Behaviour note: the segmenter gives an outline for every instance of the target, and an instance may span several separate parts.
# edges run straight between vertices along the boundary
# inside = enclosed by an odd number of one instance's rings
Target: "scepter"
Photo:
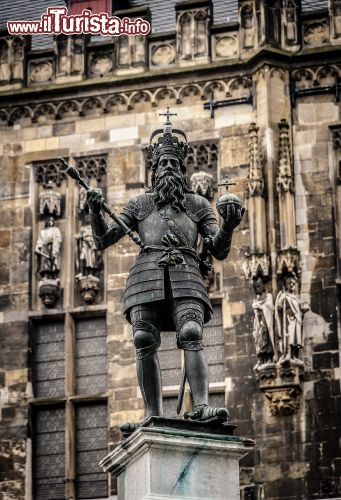
[[[123,231],[127,235],[139,246],[143,249],[144,245],[139,236],[132,231],[115,213],[104,201],[101,207],[101,209],[111,217]],[[80,175],[79,171],[74,167],[68,165],[64,158],[60,157],[59,160],[61,163],[61,168],[64,172],[79,183],[86,191],[90,191],[90,187]]]

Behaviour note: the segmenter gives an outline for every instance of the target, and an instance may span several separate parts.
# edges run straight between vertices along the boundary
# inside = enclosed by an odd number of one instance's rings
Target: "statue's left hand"
[[[224,211],[223,218],[224,219],[223,228],[226,231],[231,231],[237,227],[240,223],[242,219],[245,212],[245,209],[240,206],[240,204],[236,203],[228,203],[226,206],[226,211]]]

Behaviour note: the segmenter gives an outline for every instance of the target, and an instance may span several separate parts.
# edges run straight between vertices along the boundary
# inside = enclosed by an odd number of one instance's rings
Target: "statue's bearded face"
[[[158,209],[165,205],[169,204],[177,211],[185,209],[186,201],[185,193],[189,192],[185,178],[182,172],[180,163],[177,157],[171,154],[165,154],[160,157],[155,174],[153,188],[155,195],[155,202]]]

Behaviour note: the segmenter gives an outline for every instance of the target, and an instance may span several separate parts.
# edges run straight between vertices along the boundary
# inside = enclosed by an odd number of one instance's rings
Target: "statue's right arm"
[[[114,222],[108,225],[101,210],[104,199],[100,190],[91,188],[87,193],[87,197],[90,213],[90,222],[92,227],[92,231],[95,243],[98,250],[103,250],[119,241],[125,234],[123,230]],[[134,218],[129,212],[126,211],[119,216],[128,227],[134,230],[135,228],[136,222]]]

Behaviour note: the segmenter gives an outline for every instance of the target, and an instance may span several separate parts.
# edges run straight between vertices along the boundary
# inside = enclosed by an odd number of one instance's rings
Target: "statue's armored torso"
[[[210,319],[211,307],[207,292],[199,268],[199,262],[195,252],[199,233],[203,221],[214,222],[214,214],[205,199],[197,195],[188,194],[186,211],[176,211],[171,206],[167,205],[158,210],[154,202],[153,194],[145,194],[132,199],[123,211],[123,215],[129,219],[130,226],[134,218],[134,226],[146,247],[140,254],[130,271],[124,295],[124,307],[128,320],[130,307],[139,304],[164,300],[167,293],[171,293],[174,298],[189,297],[201,300],[205,305],[205,320]],[[170,289],[166,289],[165,282]]]

